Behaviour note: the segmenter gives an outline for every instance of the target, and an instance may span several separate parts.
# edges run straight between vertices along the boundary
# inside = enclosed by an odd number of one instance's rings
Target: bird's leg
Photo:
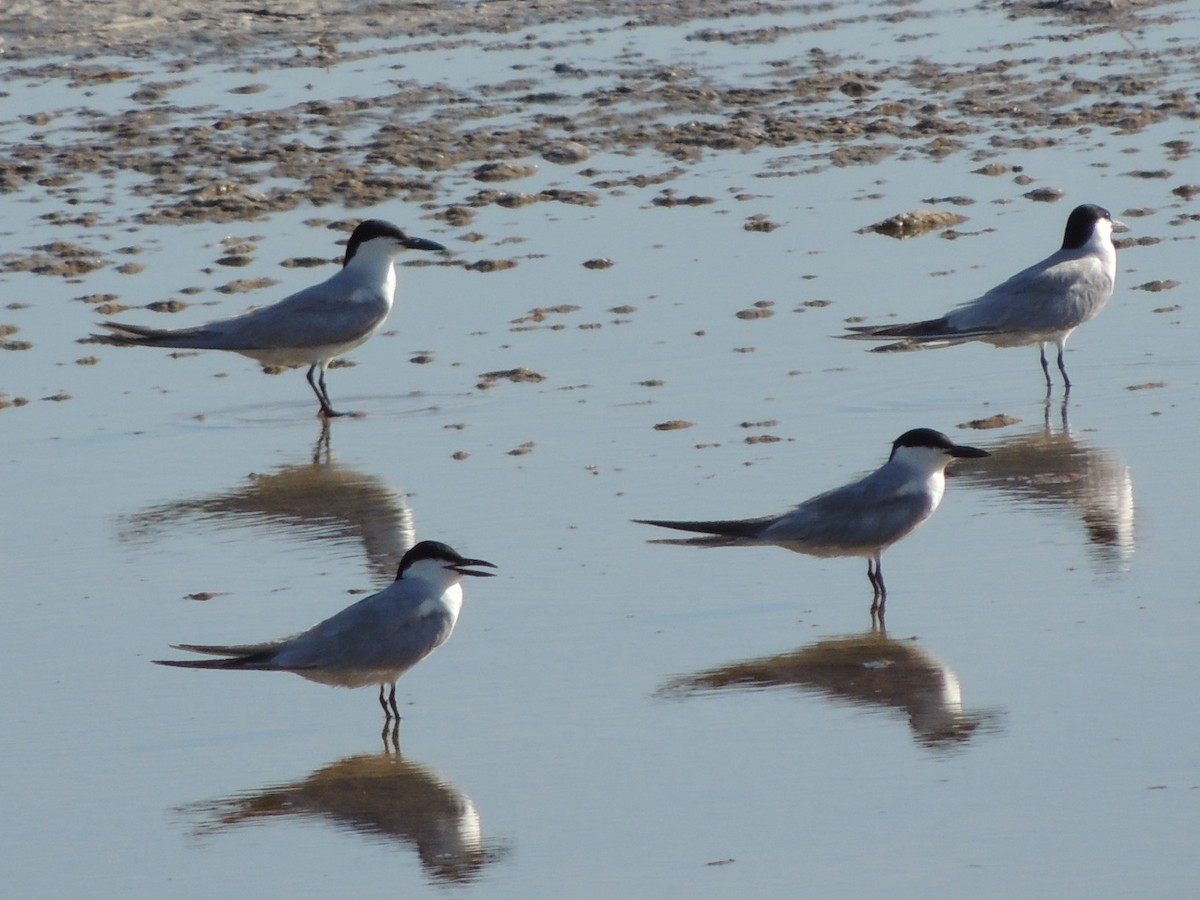
[[[313,363],[307,371],[306,378],[313,390],[320,404],[322,416],[327,418],[338,417],[344,414],[334,410],[329,399],[325,384],[325,370],[317,363]],[[319,376],[315,379],[313,374],[319,370]]]
[[[881,557],[877,555],[868,559],[868,578],[872,586],[877,597],[886,594],[886,588],[884,584],[881,567]]]
[[[397,708],[395,696],[396,694],[396,686],[393,681],[388,698],[388,702],[390,706],[391,712],[395,719],[398,727],[400,716]],[[381,686],[381,696],[382,694],[382,684]]]
[[[1043,370],[1046,383],[1047,393],[1048,398],[1052,390],[1052,382],[1048,367],[1048,362],[1045,353],[1045,342],[1039,342],[1040,362]],[[1061,354],[1060,356],[1060,368],[1061,366]]]
[[[870,609],[873,623],[877,618],[882,625],[886,598],[886,588],[882,575],[881,558],[878,554],[868,560],[868,578],[874,590],[873,602]]]
[[[334,417],[345,415],[345,413],[334,411],[327,390],[325,380],[325,369],[323,365],[319,371],[318,383],[324,400],[323,410],[327,416]]]
[[[1065,341],[1058,341],[1057,365],[1063,377],[1065,390],[1069,391],[1071,384],[1065,368],[1064,359]]]
[[[385,685],[381,682],[379,693],[379,702],[385,714],[385,725],[392,718],[386,702],[384,691]]]

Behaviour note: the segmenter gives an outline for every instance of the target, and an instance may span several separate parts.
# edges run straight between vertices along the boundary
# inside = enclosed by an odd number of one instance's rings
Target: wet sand
[[[8,601],[0,654],[13,674],[5,693],[8,880],[17,892],[86,896],[104,871],[110,891],[198,896],[225,893],[431,895],[475,881],[489,898],[553,896],[793,896],[797,891],[872,896],[1170,896],[1192,877],[1195,793],[1195,596],[1187,592],[1195,504],[1179,482],[1180,448],[1195,445],[1197,370],[1187,288],[1194,286],[1197,29],[1184,4],[775,3],[322,5],[199,4],[167,20],[153,4],[33,5],[4,9],[1,99],[0,476]],[[401,682],[403,751],[380,740],[376,698],[271,675],[169,671],[150,665],[172,642],[259,640],[305,627],[393,578],[398,553],[420,535],[497,562],[499,577],[472,586],[454,638]],[[390,322],[329,377],[335,400],[365,414],[322,427],[302,371],[267,379],[244,358],[81,345],[101,318],[186,326],[271,301],[333,272],[342,236],[369,214],[450,246],[447,258],[406,256]],[[889,631],[869,630],[870,589],[860,561],[660,546],[636,519],[767,515],[881,464],[895,435],[924,424],[994,452],[956,469],[936,516],[888,555]],[[881,355],[833,338],[846,322],[939,313],[1052,251],[1075,203],[1101,202],[1126,222],[1114,300],[1070,342],[1073,394],[1045,401],[1036,348]]]
[[[1200,41],[1148,55],[1138,44],[1139,27],[1170,25],[1171,4],[1074,5],[1057,14],[1034,3],[1009,5],[1008,18],[1031,16],[1048,32],[1120,35],[1123,51],[1066,55],[1030,64],[1028,46],[1012,46],[1012,56],[982,63],[879,62],[822,49],[821,41],[864,16],[840,19],[836,8],[802,25],[789,24],[788,7],[761,3],[511,3],[378,5],[297,3],[282,11],[233,3],[193,3],[167,17],[152,3],[66,5],[21,2],[0,17],[7,78],[61,82],[66,100],[101,85],[130,83],[126,109],[90,116],[77,127],[58,127],[62,111],[46,110],[24,118],[36,130],[9,143],[0,162],[0,191],[37,187],[71,205],[95,196],[78,185],[87,175],[139,174],[140,223],[255,220],[282,210],[338,204],[365,208],[393,199],[416,201],[452,226],[468,226],[476,208],[494,204],[514,208],[534,203],[597,204],[607,193],[659,184],[659,206],[713,202],[704,196],[676,196],[669,184],[707,155],[794,148],[793,166],[778,161],[777,177],[920,155],[936,161],[966,153],[981,173],[1029,184],[1031,199],[1055,201],[1063,192],[994,158],[1051,146],[1095,127],[1129,134],[1172,119],[1188,121],[1199,115],[1197,97],[1172,88],[1164,73],[1200,66]],[[593,17],[597,35],[689,22],[688,42],[765,47],[798,32],[812,33],[808,58],[769,60],[771,78],[740,82],[736,72],[663,64],[651,59],[618,59],[605,71],[589,71],[572,63],[572,40],[543,39],[539,29]],[[302,102],[247,112],[239,101],[265,89],[254,72],[294,68],[300,80],[349,61],[394,56],[397,74],[394,91],[359,96],[311,97]],[[404,39],[407,48],[439,46],[470,52],[483,35],[511,35],[507,48],[526,51],[531,61],[461,97],[439,83],[404,78],[404,49],[387,43]],[[586,159],[592,151],[651,152],[660,162],[634,178],[610,179],[597,172],[586,190],[519,191],[520,180],[540,166],[574,166],[587,178]],[[216,62],[245,73],[245,82],[227,89],[227,111],[174,104],[172,94],[195,83],[194,65]],[[920,11],[886,8],[866,14],[882,27],[918,33],[929,27]],[[76,246],[63,245],[46,274],[81,274],[90,264]],[[451,189],[463,167],[471,167],[479,188],[465,200]],[[420,127],[388,119],[395,107],[426,118]],[[1075,72],[1119,66],[1125,73],[1088,80]],[[146,80],[145,61],[170,60],[167,73]],[[932,197],[932,205],[970,204],[972,197]],[[1178,162],[1191,158],[1189,141],[1174,149]],[[947,229],[955,223],[952,209],[932,226]],[[773,222],[751,221],[746,229],[771,230]],[[738,27],[737,15],[755,16],[753,27]],[[64,209],[61,222],[88,222]],[[46,265],[42,257],[5,265]]]

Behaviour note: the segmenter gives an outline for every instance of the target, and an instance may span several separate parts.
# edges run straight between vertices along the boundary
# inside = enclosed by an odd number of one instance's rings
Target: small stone
[[[556,141],[543,146],[541,153],[542,158],[549,162],[559,165],[570,165],[582,163],[590,157],[590,150],[581,143],[574,141]]]
[[[537,172],[537,165],[506,162],[493,162],[480,165],[474,170],[473,177],[477,180],[483,182],[498,182],[514,180],[531,176]]]
[[[997,414],[992,416],[984,418],[972,420],[964,423],[960,423],[957,427],[964,429],[983,430],[1000,428],[1017,424],[1022,420],[1005,414]]]

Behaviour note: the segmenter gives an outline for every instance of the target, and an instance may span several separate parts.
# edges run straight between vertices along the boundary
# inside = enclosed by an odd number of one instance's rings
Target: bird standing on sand
[[[423,540],[407,552],[399,564],[396,580],[384,590],[363,599],[300,634],[252,645],[173,645],[174,649],[224,657],[212,660],[153,660],[159,665],[192,668],[279,671],[292,672],[316,683],[352,688],[379,684],[379,701],[385,713],[385,721],[400,719],[395,699],[396,680],[447,640],[454,629],[464,598],[460,582],[463,576],[492,576],[491,572],[477,571],[469,567],[496,568],[491,562],[465,558],[443,543]],[[384,689],[390,682],[391,691],[385,700]]]
[[[94,336],[103,343],[119,345],[228,350],[247,356],[266,366],[298,367],[308,364],[307,379],[319,401],[323,417],[343,416],[333,408],[325,386],[325,371],[331,360],[363,344],[383,325],[393,305],[396,285],[394,259],[405,249],[443,251],[447,248],[431,240],[410,237],[394,225],[380,220],[365,220],[356,227],[348,241],[342,269],[323,282],[304,289],[272,305],[196,327],[170,330],[112,322],[100,323],[111,333]]]
[[[1046,344],[1052,340],[1058,347],[1057,363],[1067,391],[1072,386],[1065,368],[1063,354],[1068,336],[1080,325],[1097,315],[1113,294],[1116,271],[1116,251],[1111,238],[1114,227],[1125,227],[1101,207],[1088,203],[1075,208],[1069,216],[1061,248],[1046,259],[1023,270],[981,296],[959,306],[939,318],[908,324],[877,326],[851,326],[844,338],[859,340],[901,340],[873,350],[877,352],[934,349],[978,340],[999,347],[1015,347],[1038,343],[1048,394],[1052,383],[1045,352]]]
[[[634,520],[643,524],[699,533],[705,536],[656,542],[707,547],[776,545],[792,551],[819,557],[866,556],[868,563],[867,574],[875,595],[870,612],[882,616],[887,596],[881,568],[881,556],[885,549],[910,534],[937,509],[945,489],[944,469],[955,458],[988,456],[987,451],[954,443],[945,435],[930,428],[916,428],[895,439],[889,459],[883,466],[857,481],[815,496],[782,515],[740,520],[696,521]]]

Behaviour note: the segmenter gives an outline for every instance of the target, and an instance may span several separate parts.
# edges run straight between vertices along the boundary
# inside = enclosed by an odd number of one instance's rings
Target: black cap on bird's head
[[[465,558],[444,543],[426,540],[420,542],[407,551],[401,560],[397,571],[396,580],[402,579],[407,569],[415,563],[424,560],[430,560],[443,563],[445,567],[461,574],[479,577],[491,577],[496,573],[475,571],[466,567],[470,566],[498,568],[493,564],[484,560]]]
[[[1094,204],[1084,204],[1076,207],[1071,213],[1066,224],[1062,249],[1069,250],[1082,248],[1092,237],[1096,222],[1103,220],[1113,221],[1109,210]]]
[[[977,458],[991,456],[988,452],[977,448],[964,445],[957,445],[947,436],[943,433],[931,428],[916,428],[905,432],[893,442],[890,459],[895,456],[897,450],[903,447],[940,449],[949,456],[960,458]]]
[[[349,263],[363,243],[379,238],[389,238],[408,249],[435,251],[445,251],[446,247],[436,242],[421,238],[410,237],[402,229],[383,220],[371,219],[362,222],[355,228],[347,243],[343,266]]]

